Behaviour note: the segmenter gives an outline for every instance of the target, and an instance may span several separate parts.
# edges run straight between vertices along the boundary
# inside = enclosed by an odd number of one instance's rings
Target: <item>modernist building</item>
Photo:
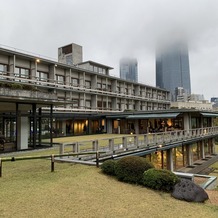
[[[138,72],[137,61],[136,59],[124,58],[120,60],[120,78],[126,80],[134,82],[138,82]]]
[[[34,147],[42,145],[41,140],[46,137],[50,138],[50,144],[52,144],[52,136],[58,136],[88,134],[99,132],[99,128],[104,131],[107,131],[105,121],[101,114],[110,113],[120,113],[124,111],[141,111],[162,110],[170,108],[170,96],[167,90],[117,78],[109,75],[110,67],[90,61],[81,63],[82,59],[81,50],[79,46],[70,45],[59,49],[59,59],[61,62],[54,61],[20,52],[17,50],[13,51],[6,48],[0,48],[0,130],[6,138],[8,143],[14,144],[17,149],[27,149],[30,145]],[[70,54],[76,50],[79,55]]]
[[[177,43],[179,44],[174,44],[168,47],[160,48],[159,47],[156,53],[156,86],[170,90],[171,94],[171,99],[172,101],[176,101],[175,90],[177,87],[183,87],[184,89],[187,94],[191,94],[190,74],[189,63],[189,59],[188,50],[187,46],[181,43]]]

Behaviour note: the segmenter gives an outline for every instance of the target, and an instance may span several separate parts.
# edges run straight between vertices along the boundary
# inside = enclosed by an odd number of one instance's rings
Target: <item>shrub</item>
[[[117,163],[115,167],[115,173],[118,179],[118,180],[130,183],[136,183],[140,184],[142,183],[143,173],[147,170],[154,167],[153,164],[152,164],[145,159],[146,158],[135,156],[127,156],[129,157],[125,157],[117,161]]]
[[[101,166],[102,172],[109,175],[115,175],[115,169],[116,161],[112,160],[107,160],[106,162],[105,160]]]
[[[150,188],[157,190],[159,190],[169,192],[173,189],[174,185],[180,181],[180,180],[175,174],[170,171],[161,169],[150,169],[143,173],[143,185]]]

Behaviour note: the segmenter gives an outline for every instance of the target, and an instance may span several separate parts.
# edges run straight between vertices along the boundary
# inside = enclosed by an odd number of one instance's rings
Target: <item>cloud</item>
[[[57,58],[57,48],[64,45],[74,42],[83,46],[84,56],[85,61],[91,59],[95,61],[116,67],[112,74],[119,76],[119,60],[124,56],[134,57],[138,59],[139,73],[140,81],[148,84],[155,85],[155,48],[157,41],[164,40],[174,41],[178,38],[183,38],[187,39],[189,43],[192,90],[196,93],[200,93],[204,92],[208,99],[212,95],[218,95],[214,77],[217,71],[218,41],[218,1],[216,0],[110,0],[70,0],[20,0],[18,1],[10,0],[2,2],[0,10],[1,27],[0,43],[25,50]],[[201,81],[205,81],[203,85]],[[214,87],[211,91],[210,87]]]

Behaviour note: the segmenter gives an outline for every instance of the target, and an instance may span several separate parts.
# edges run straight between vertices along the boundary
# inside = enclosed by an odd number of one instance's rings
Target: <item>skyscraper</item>
[[[190,74],[189,63],[189,58],[187,45],[182,43],[174,43],[173,45],[159,49],[157,50],[156,57],[156,86],[159,86],[160,88],[164,88],[170,91],[171,93],[171,99],[172,101],[176,101],[175,92],[177,87],[182,87],[184,90],[186,94],[191,94]]]
[[[120,60],[120,78],[123,79],[128,80],[134,82],[138,82],[138,74],[137,59],[124,58]]]

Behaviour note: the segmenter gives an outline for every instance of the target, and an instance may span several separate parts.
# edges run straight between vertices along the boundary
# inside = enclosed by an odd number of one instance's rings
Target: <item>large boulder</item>
[[[203,202],[208,199],[208,196],[204,189],[190,180],[185,179],[181,179],[181,181],[174,186],[173,191],[171,195],[175,198],[180,200],[184,200],[190,202]]]

